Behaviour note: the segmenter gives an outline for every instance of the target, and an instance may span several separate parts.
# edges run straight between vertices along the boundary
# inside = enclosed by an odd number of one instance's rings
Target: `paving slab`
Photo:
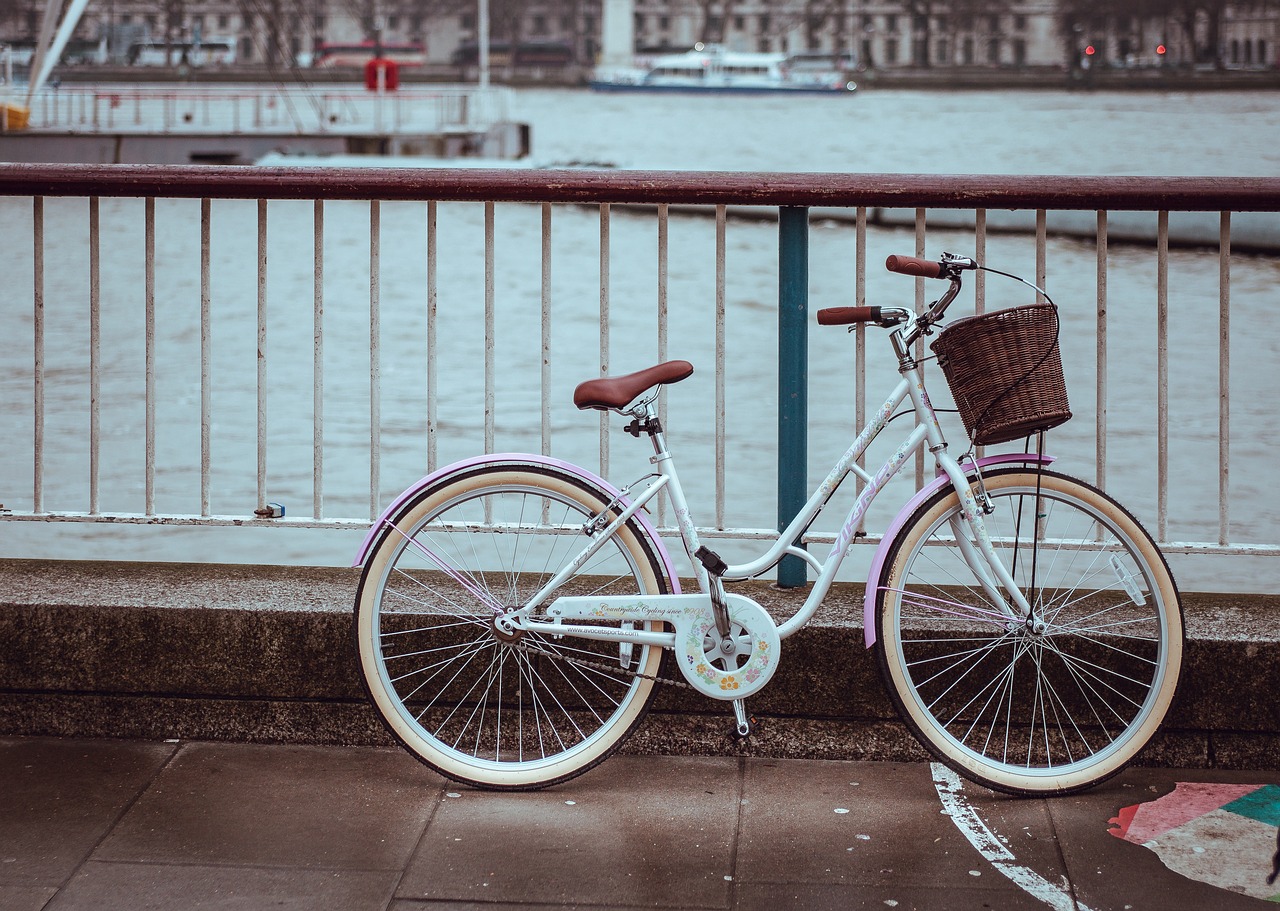
[[[413,850],[438,797],[442,781],[401,750],[371,748],[355,750],[312,747],[187,743],[112,831],[95,854],[97,860],[162,863],[227,864],[361,870],[400,870]]]
[[[101,862],[93,861],[83,867],[45,911],[198,911],[205,908],[220,911],[260,911],[269,907],[275,911],[380,911],[388,906],[398,877],[396,872]]]
[[[51,887],[29,887],[0,885],[0,907],[10,911],[43,911],[58,890]]]
[[[982,907],[994,898],[996,907],[1019,907],[1028,899],[1017,886],[985,865],[964,836],[941,811],[939,797],[926,764],[796,761],[755,761],[748,766],[736,881],[745,907],[777,907],[784,898],[790,907],[858,906],[873,897],[880,907],[903,907],[939,899],[939,882],[947,883],[946,892],[955,907]],[[1028,805],[1044,812],[1040,801]],[[785,899],[790,888],[796,898]]]
[[[803,909],[807,911],[858,911],[862,909],[880,911],[992,911],[1044,911],[1045,905],[1022,893],[1002,887],[993,889],[975,888],[955,889],[951,885],[913,886],[861,885],[855,889],[844,886],[815,884],[769,884],[743,887],[735,907],[739,911],[779,911],[783,909]]]
[[[177,745],[151,742],[0,738],[0,864],[0,887],[5,888],[3,907],[21,908],[44,888],[58,888],[89,855],[177,750]],[[36,887],[24,898],[15,890]]]
[[[396,894],[399,898],[451,902],[523,902],[556,906],[687,908],[727,908],[732,884],[733,854],[741,792],[741,776],[738,761],[683,757],[655,763],[648,757],[616,756],[604,768],[553,788],[533,793],[486,793],[459,788],[446,792]]]

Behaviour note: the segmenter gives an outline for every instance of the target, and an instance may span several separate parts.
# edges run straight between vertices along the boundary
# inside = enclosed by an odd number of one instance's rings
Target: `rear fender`
[[[618,498],[623,508],[629,503],[613,485],[585,469],[571,463],[536,454],[518,453],[502,453],[481,456],[457,462],[439,469],[408,488],[386,507],[367,533],[352,564],[358,567],[364,564],[386,525],[394,521],[404,507],[427,489],[478,467],[515,468],[531,465],[552,468],[574,477],[599,490],[609,498]],[[673,593],[680,593],[679,577],[674,564],[657,531],[641,509],[633,518],[645,534],[664,568]]]
[[[951,483],[945,474],[936,478],[917,493],[896,516],[881,540],[871,566],[867,579],[864,598],[864,635],[866,647],[871,648],[876,642],[875,617],[876,600],[880,579],[889,556],[889,551],[898,534],[923,502]],[[1054,457],[1028,453],[1009,453],[990,456],[979,460],[977,466],[984,470],[993,467],[1021,464],[1037,464],[1046,465],[1054,461]],[[973,463],[965,463],[962,467],[971,478],[975,476]]]

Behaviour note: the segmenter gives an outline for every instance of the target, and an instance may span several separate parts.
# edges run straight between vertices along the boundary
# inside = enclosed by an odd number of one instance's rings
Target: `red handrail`
[[[294,199],[492,201],[571,203],[623,203],[824,207],[1217,211],[1280,211],[1280,178],[1250,177],[1056,176],[1034,175],[949,175],[607,170],[347,168],[46,164],[0,164],[0,195]]]

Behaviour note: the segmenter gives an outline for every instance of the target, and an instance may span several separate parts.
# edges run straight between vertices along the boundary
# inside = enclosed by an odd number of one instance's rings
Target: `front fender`
[[[864,597],[864,635],[866,647],[871,648],[876,642],[875,619],[876,597],[878,593],[879,581],[889,556],[889,550],[899,533],[921,504],[951,482],[946,475],[940,475],[918,492],[898,513],[886,531],[879,545],[868,574]],[[1009,464],[1039,464],[1046,465],[1054,461],[1054,457],[1028,453],[1010,453],[990,456],[978,460],[977,466],[984,470]],[[966,463],[962,466],[968,475],[974,475],[973,463]]]
[[[500,453],[480,456],[450,464],[424,477],[404,491],[383,510],[366,535],[351,565],[358,567],[364,564],[386,524],[394,520],[404,506],[425,490],[464,472],[479,467],[517,467],[530,464],[553,468],[575,477],[600,490],[610,498],[621,497],[621,492],[608,482],[579,466],[543,455],[524,453]],[[657,531],[641,510],[635,514],[634,519],[648,537],[665,570],[673,593],[680,593],[679,577],[674,564]],[[622,497],[620,501],[624,508],[628,501]]]

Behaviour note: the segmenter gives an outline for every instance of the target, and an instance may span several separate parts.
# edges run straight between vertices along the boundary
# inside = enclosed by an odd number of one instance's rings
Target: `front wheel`
[[[504,629],[493,622],[499,613],[521,607],[584,549],[601,526],[595,519],[616,516],[608,495],[569,473],[538,465],[482,468],[450,477],[423,492],[388,523],[365,565],[355,605],[356,638],[364,682],[377,710],[395,737],[421,760],[451,778],[489,789],[524,789],[545,786],[583,772],[607,757],[639,722],[653,694],[663,649],[644,645],[547,636]],[[668,582],[653,546],[633,518],[558,588],[556,595],[665,593]]]
[[[1033,608],[1031,617],[1019,617],[1009,598],[991,598],[965,560],[976,552],[958,495],[948,486],[923,504],[892,543],[876,597],[877,652],[883,678],[906,723],[933,754],[962,775],[991,788],[1019,795],[1065,794],[1085,789],[1119,772],[1149,742],[1171,706],[1179,678],[1183,649],[1183,622],[1177,589],[1160,551],[1138,522],[1110,497],[1090,485],[1053,472],[1014,467],[991,473],[984,481],[995,511],[983,519],[994,548]]]

